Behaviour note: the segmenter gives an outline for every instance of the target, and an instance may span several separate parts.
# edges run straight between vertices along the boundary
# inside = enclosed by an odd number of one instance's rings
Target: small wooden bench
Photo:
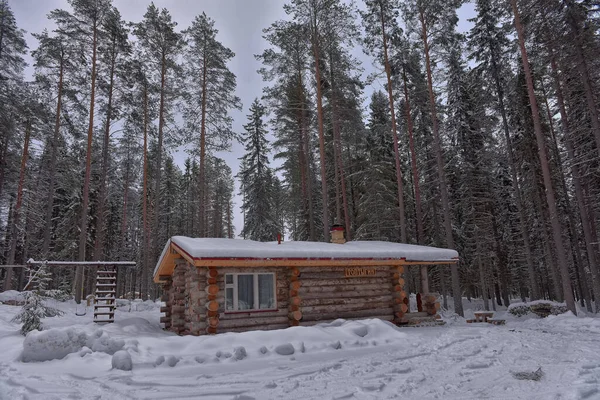
[[[472,322],[487,322],[489,321],[487,320],[492,318],[494,313],[489,311],[476,311],[474,312],[475,320]]]

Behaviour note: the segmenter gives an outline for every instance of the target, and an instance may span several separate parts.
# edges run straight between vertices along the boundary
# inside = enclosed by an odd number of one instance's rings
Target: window
[[[276,309],[275,284],[275,273],[267,273],[243,274],[225,274],[226,311],[242,311],[271,310]]]

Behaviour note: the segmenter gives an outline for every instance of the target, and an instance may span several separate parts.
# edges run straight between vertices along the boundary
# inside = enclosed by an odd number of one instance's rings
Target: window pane
[[[238,310],[246,310],[255,309],[254,300],[254,275],[238,275],[237,279],[238,281]]]
[[[271,274],[258,274],[259,298],[259,309],[271,309],[275,308],[274,285],[274,276]]]
[[[233,275],[227,274],[226,277],[226,284],[233,284]]]
[[[233,292],[234,292],[233,288],[226,288],[226,310],[234,310],[233,299],[234,296]]]

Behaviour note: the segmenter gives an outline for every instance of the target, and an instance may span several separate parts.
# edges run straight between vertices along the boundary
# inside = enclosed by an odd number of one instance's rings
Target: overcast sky
[[[233,50],[236,56],[228,66],[237,77],[237,94],[242,100],[244,110],[231,112],[234,119],[234,129],[238,132],[242,132],[249,106],[254,98],[261,96],[264,83],[260,75],[256,72],[260,65],[255,59],[254,54],[260,54],[266,47],[266,43],[262,37],[262,30],[275,21],[286,17],[283,8],[284,0],[154,0],[155,5],[160,8],[167,7],[180,30],[187,28],[195,17],[203,12],[216,21],[216,27],[219,31],[218,38],[223,44]],[[26,38],[31,49],[36,48],[36,41],[31,37],[30,32],[38,33],[46,28],[51,31],[55,27],[46,17],[50,11],[57,8],[70,9],[66,0],[8,0],[16,16],[18,26],[27,31]],[[125,21],[140,22],[151,0],[114,0],[114,4],[120,11]],[[242,146],[235,142],[230,153],[221,154],[236,175],[239,167],[239,158],[242,154]],[[234,222],[238,234],[244,226],[240,209],[241,200],[237,195],[240,185],[236,182],[236,210]],[[470,25],[465,21],[474,15],[472,4],[461,8],[459,29],[464,30]],[[362,62],[366,75],[374,70],[370,59],[358,48],[354,53]],[[376,81],[371,88],[367,88],[365,96],[369,95],[372,90],[383,89],[382,82]],[[181,165],[185,156],[177,153],[176,159]],[[362,0],[356,1],[361,6]]]

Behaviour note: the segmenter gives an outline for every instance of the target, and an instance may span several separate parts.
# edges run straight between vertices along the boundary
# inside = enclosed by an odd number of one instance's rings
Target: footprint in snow
[[[493,361],[475,361],[477,362],[472,362],[466,365],[465,368],[468,369],[482,369],[489,368],[493,363]]]

